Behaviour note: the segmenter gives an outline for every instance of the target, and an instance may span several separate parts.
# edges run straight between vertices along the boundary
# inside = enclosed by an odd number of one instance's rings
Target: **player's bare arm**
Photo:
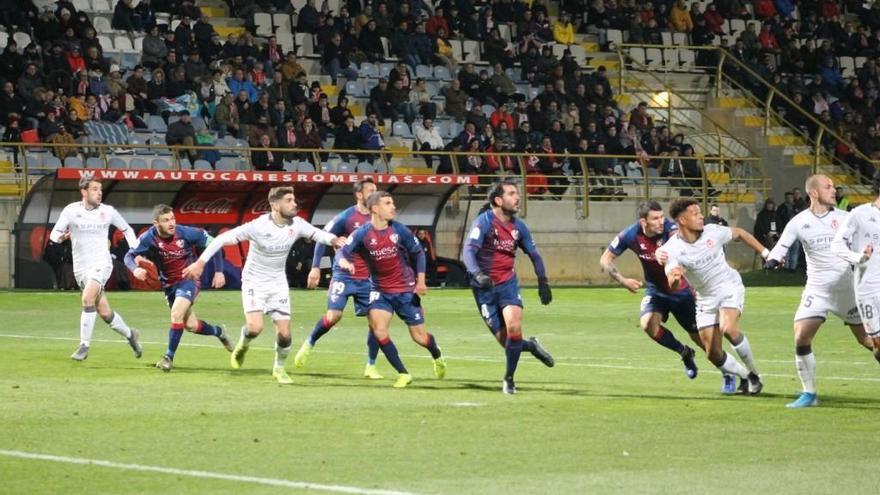
[[[636,279],[628,278],[624,277],[618,270],[614,262],[617,257],[610,250],[606,249],[603,253],[600,259],[600,265],[603,271],[607,273],[614,280],[631,292],[636,293],[643,286],[642,282]]]
[[[766,259],[771,252],[759,242],[753,235],[741,228],[737,227],[731,227],[733,240],[739,240],[743,242],[761,255],[762,258]]]

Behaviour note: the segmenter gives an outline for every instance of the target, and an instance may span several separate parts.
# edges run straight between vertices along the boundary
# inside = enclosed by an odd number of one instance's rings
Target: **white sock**
[[[241,337],[240,339],[243,347],[248,347],[253,338],[247,336],[247,328],[246,326],[242,326],[241,331]]]
[[[97,315],[96,309],[92,308],[89,310],[84,309],[81,313],[80,329],[81,341],[81,345],[90,346],[90,342],[94,328]]]
[[[748,370],[741,364],[731,355],[729,353],[725,353],[726,358],[723,364],[719,368],[722,372],[740,377],[740,378],[747,379],[748,375]]]
[[[742,341],[738,345],[734,345],[733,348],[750,372],[757,374],[759,374],[754,363],[754,360],[747,337],[742,333]]]
[[[282,347],[284,348],[278,346],[276,341],[275,350],[275,359],[274,366],[277,368],[284,368],[286,360],[290,354],[292,346]]]
[[[812,352],[805,355],[796,355],[795,361],[798,375],[802,383],[803,391],[809,393],[816,394],[815,375],[816,363],[815,356]]]
[[[115,331],[125,338],[130,339],[132,334],[130,329],[123,319],[118,313],[114,312],[111,321],[108,323],[111,329]]]

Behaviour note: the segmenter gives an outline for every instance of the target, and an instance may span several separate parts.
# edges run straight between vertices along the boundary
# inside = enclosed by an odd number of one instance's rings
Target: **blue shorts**
[[[338,278],[335,277],[331,279],[328,292],[327,305],[328,309],[343,312],[350,297],[354,299],[355,312],[356,316],[365,316],[369,310],[370,301],[371,283],[369,279],[361,280],[346,278]]]
[[[424,323],[424,318],[423,311],[420,304],[420,297],[413,293],[384,293],[371,290],[369,310],[382,310],[396,314],[409,326],[416,326]]]
[[[189,280],[184,280],[164,289],[166,299],[170,308],[174,302],[179,296],[188,300],[193,304],[199,292],[199,288],[195,281]]]
[[[674,294],[666,294],[652,290],[648,290],[640,305],[640,316],[650,313],[658,313],[662,315],[662,321],[666,322],[671,312],[683,329],[690,333],[697,332],[695,296],[689,291],[684,291]]]
[[[488,290],[473,288],[472,289],[477,306],[484,321],[494,335],[506,328],[503,316],[503,309],[507,306],[523,306],[520,294],[520,292],[517,278],[513,278]]]

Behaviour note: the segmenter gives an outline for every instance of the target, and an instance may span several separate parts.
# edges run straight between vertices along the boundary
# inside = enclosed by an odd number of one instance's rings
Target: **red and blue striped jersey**
[[[352,262],[355,254],[360,254],[368,265],[374,290],[385,293],[398,293],[413,292],[416,282],[416,273],[425,273],[425,255],[419,242],[407,226],[392,220],[385,229],[377,229],[369,222],[352,233],[346,245],[341,251],[341,255]],[[416,266],[414,271],[412,265],[413,258]]]
[[[521,248],[531,258],[536,274],[540,279],[546,277],[543,261],[527,226],[521,219],[515,217],[512,221],[506,222],[496,216],[492,210],[488,210],[474,219],[464,250],[464,263],[471,277],[481,273],[489,275],[496,286],[515,277],[515,259],[517,248]]]

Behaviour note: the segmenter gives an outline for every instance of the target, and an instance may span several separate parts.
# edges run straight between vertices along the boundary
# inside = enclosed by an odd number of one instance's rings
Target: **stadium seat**
[[[680,46],[685,46],[689,44],[688,37],[686,33],[673,33],[672,39],[673,45]]]
[[[645,65],[646,60],[645,56],[645,52],[643,48],[639,47],[635,47],[629,49],[628,53],[635,63],[639,65]]]
[[[256,27],[256,32],[257,36],[271,36],[273,32],[272,18],[271,14],[259,12],[254,14],[254,24]]]
[[[352,173],[357,168],[350,163],[346,161],[342,161],[337,164],[335,171],[339,173]]]
[[[658,68],[662,66],[664,61],[663,56],[661,49],[653,48],[647,48],[645,52],[646,61],[649,68]]]
[[[29,173],[43,173],[43,159],[42,155],[32,154],[27,154],[25,160]]]
[[[365,62],[360,65],[360,76],[364,77],[373,78],[379,78],[379,71],[376,65],[368,62]]]
[[[310,56],[314,55],[314,40],[312,34],[299,32],[294,34],[297,53],[296,51],[297,56]]]
[[[346,80],[345,89],[346,94],[350,97],[364,97],[368,95],[364,89],[364,85],[362,79],[355,80],[347,81]]]
[[[487,118],[491,116],[493,112],[495,112],[496,108],[495,106],[488,104],[483,104],[482,107],[483,112]]]
[[[113,169],[127,169],[128,165],[126,161],[120,158],[116,157],[111,157],[108,161],[108,168]]]
[[[163,133],[167,132],[167,126],[161,116],[155,115],[151,115],[147,121],[148,129],[152,131],[157,132]]]
[[[315,172],[315,168],[313,164],[311,162],[307,161],[300,161],[297,166],[297,171],[300,172]]]
[[[154,170],[168,170],[173,169],[171,165],[166,159],[162,158],[154,158],[150,164],[150,168]]]
[[[199,159],[195,161],[193,168],[195,170],[213,170],[213,167],[211,165],[208,161]]]
[[[114,38],[114,46],[117,51],[129,51],[133,52],[134,48],[132,44],[130,39],[126,36],[122,35],[119,35]]]
[[[462,45],[463,57],[462,61],[469,62],[478,62],[481,60],[481,56],[479,44],[477,41],[465,40]]]
[[[281,47],[282,51],[286,53],[290,51],[294,51],[295,45],[294,36],[292,33],[283,31],[278,31],[275,33],[277,44]]]
[[[239,160],[227,157],[223,157],[217,162],[215,166],[216,170],[239,170]]]
[[[690,70],[694,68],[696,64],[695,54],[694,50],[688,49],[679,49],[679,60],[681,68],[685,70]]]
[[[90,157],[86,159],[85,164],[86,168],[95,169],[99,169],[104,168],[104,164],[102,159],[97,157]]]
[[[112,13],[113,11],[108,0],[92,0],[92,11],[102,13]],[[92,18],[97,18],[97,16],[89,16]]]
[[[24,32],[19,32],[13,33],[13,38],[20,49],[27,47],[31,43],[31,39],[30,35]]]
[[[189,159],[185,158],[183,158],[179,160],[180,169],[183,170],[192,170],[192,165]]]
[[[395,68],[395,64],[388,62],[384,62],[379,64],[379,76],[382,77],[387,78],[390,76],[390,72]]]
[[[74,7],[77,11],[91,11],[91,6],[89,0],[73,0],[72,3]]]
[[[416,72],[415,77],[417,78],[428,79],[433,77],[433,71],[431,66],[423,65],[416,65]]]
[[[275,13],[272,17],[273,24],[276,27],[275,32],[276,37],[279,32],[291,33],[291,17],[289,14],[281,13]]]
[[[48,171],[51,171],[63,167],[62,163],[60,159],[52,155],[48,155],[43,162],[42,168]]]
[[[433,71],[434,78],[435,78],[441,81],[452,81],[452,76],[448,68],[442,65],[437,65],[439,66],[434,66]]]
[[[104,17],[97,17],[97,16],[93,18],[93,25],[95,29],[98,34],[110,34],[115,33],[111,26],[110,20]]]
[[[741,19],[731,19],[730,22],[729,30],[725,31],[727,32],[738,35],[745,31],[746,27],[746,22]]]
[[[840,62],[840,67],[843,77],[851,77],[855,75],[855,62],[853,57],[845,56],[841,56],[839,60]]]
[[[671,46],[673,43],[672,33],[668,31],[662,31],[661,34],[662,45],[667,46]]]
[[[677,70],[679,63],[679,50],[675,48],[667,48],[663,50],[664,52],[664,60],[665,62],[663,66],[668,70]]]
[[[411,138],[413,137],[412,131],[409,126],[405,122],[401,121],[395,121],[392,126],[392,136]]]
[[[64,159],[64,168],[83,168],[83,163],[81,159],[77,156],[69,156]]]
[[[371,163],[364,161],[360,161],[356,167],[355,172],[360,173],[375,173],[375,169]]]
[[[115,51],[112,39],[105,35],[98,35],[97,38],[102,50],[105,52],[111,52]]]

